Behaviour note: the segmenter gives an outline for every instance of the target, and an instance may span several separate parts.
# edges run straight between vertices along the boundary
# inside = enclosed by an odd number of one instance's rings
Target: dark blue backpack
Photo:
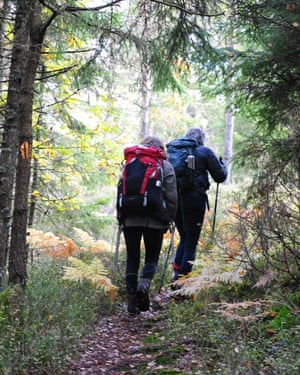
[[[196,168],[196,155],[195,151],[199,144],[195,138],[191,137],[184,137],[173,140],[166,145],[167,149],[168,160],[172,164],[175,171],[177,182],[178,188],[179,190],[191,188],[194,183],[194,172]]]

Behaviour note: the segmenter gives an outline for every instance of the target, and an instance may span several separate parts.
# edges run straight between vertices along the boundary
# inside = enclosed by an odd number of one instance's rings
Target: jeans
[[[164,230],[145,227],[124,227],[124,234],[126,245],[127,254],[126,273],[126,284],[127,292],[131,294],[137,292],[137,282],[140,263],[141,249],[140,251],[142,237],[143,237],[145,248],[145,256],[144,265],[142,269],[141,276],[143,278],[152,279],[156,271],[163,239]]]
[[[179,203],[175,223],[179,233],[180,239],[175,255],[174,263],[173,267],[177,275],[185,275],[192,271],[192,266],[191,262],[195,260],[197,244],[200,236],[207,204],[207,197],[206,193],[192,192],[182,193],[179,197]]]

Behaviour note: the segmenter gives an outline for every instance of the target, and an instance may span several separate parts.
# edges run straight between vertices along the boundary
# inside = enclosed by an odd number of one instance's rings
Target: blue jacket
[[[214,181],[218,183],[224,182],[227,177],[227,169],[223,162],[219,160],[212,150],[205,146],[201,145],[196,148],[196,155],[194,177],[194,186],[188,190],[192,190],[205,193],[209,188],[210,185],[209,180],[209,173]]]

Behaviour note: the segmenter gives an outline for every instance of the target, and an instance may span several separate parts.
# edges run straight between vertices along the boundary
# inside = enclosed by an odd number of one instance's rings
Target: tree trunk
[[[41,13],[41,6],[38,0],[31,0],[31,10],[29,27],[30,35],[29,51],[26,63],[26,74],[24,75],[21,90],[21,96],[22,122],[20,123],[19,150],[16,178],[15,200],[14,207],[9,258],[9,281],[13,283],[18,283],[25,286],[27,277],[27,264],[28,250],[26,244],[26,240],[28,213],[28,201],[30,181],[32,152],[32,111],[34,92],[33,91],[36,73],[38,67],[43,40],[44,32],[42,28]]]
[[[2,5],[0,12],[1,23],[0,24],[0,79],[0,92],[2,92],[3,88],[3,83],[8,76],[9,56],[4,47],[7,23],[4,21],[9,18],[8,17],[9,6],[8,5],[8,0],[3,0]]]
[[[149,135],[149,112],[150,98],[149,77],[149,68],[147,62],[143,62],[142,65],[142,87],[141,91],[142,95],[141,116],[141,131],[140,136],[142,140],[145,136]]]
[[[29,209],[28,226],[31,227],[33,226],[35,209],[36,205],[36,198],[34,194],[33,193],[36,189],[37,191],[38,183],[38,162],[37,158],[34,158],[33,161],[33,173],[31,187],[31,195]]]
[[[12,199],[14,192],[14,186],[16,167],[16,161],[18,150],[19,125],[22,118],[22,109],[20,105],[21,95],[21,84],[24,76],[25,58],[27,53],[28,43],[28,18],[29,20],[28,10],[30,7],[31,0],[18,1],[16,12],[16,17],[14,29],[14,41],[12,53],[9,79],[8,94],[6,104],[5,120],[3,126],[3,136],[1,145],[0,162],[0,289],[5,285],[7,260],[9,243],[9,234],[11,218]]]
[[[227,167],[228,171],[227,178],[225,182],[227,185],[230,181],[231,177],[231,166],[233,151],[233,144],[234,122],[234,109],[233,102],[234,94],[232,91],[229,101],[229,109],[226,114],[226,124],[224,144],[224,162]],[[230,10],[231,8],[230,21],[230,28],[231,30],[227,44],[233,51],[234,48],[234,30],[232,21],[235,16],[235,11],[234,4],[231,0]],[[229,83],[229,87],[233,88],[234,84],[234,80],[233,76],[234,64],[233,55],[229,57],[228,66]]]
[[[143,138],[149,134],[149,112],[151,84],[150,81],[150,71],[148,59],[148,34],[149,30],[148,30],[149,6],[149,0],[144,0],[143,5],[143,27],[142,38],[144,45],[142,52],[141,73],[141,93],[142,97],[141,112],[141,126],[140,137]]]
[[[226,127],[225,131],[224,148],[224,162],[227,167],[228,171],[228,175],[226,180],[225,183],[229,183],[230,178],[231,174],[231,163],[233,151],[233,141],[234,121],[234,116],[232,111],[231,110],[226,113]]]

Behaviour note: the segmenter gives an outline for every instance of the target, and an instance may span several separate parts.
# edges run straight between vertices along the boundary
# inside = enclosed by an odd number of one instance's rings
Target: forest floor
[[[166,306],[170,301],[169,297],[160,295],[156,297],[156,303],[152,304],[151,310],[147,312],[143,312],[136,316],[129,315],[126,310],[126,304],[120,304],[113,315],[100,318],[94,332],[81,341],[76,358],[71,361],[68,374],[92,375],[101,374],[117,375],[154,374],[161,373],[184,374],[191,373],[193,367],[198,361],[193,358],[193,352],[187,341],[185,344],[185,353],[179,360],[172,363],[165,364],[157,363],[164,354],[164,349],[162,344],[161,350],[153,352],[150,345],[144,343],[144,339],[153,335],[154,332],[164,332],[164,321]]]

